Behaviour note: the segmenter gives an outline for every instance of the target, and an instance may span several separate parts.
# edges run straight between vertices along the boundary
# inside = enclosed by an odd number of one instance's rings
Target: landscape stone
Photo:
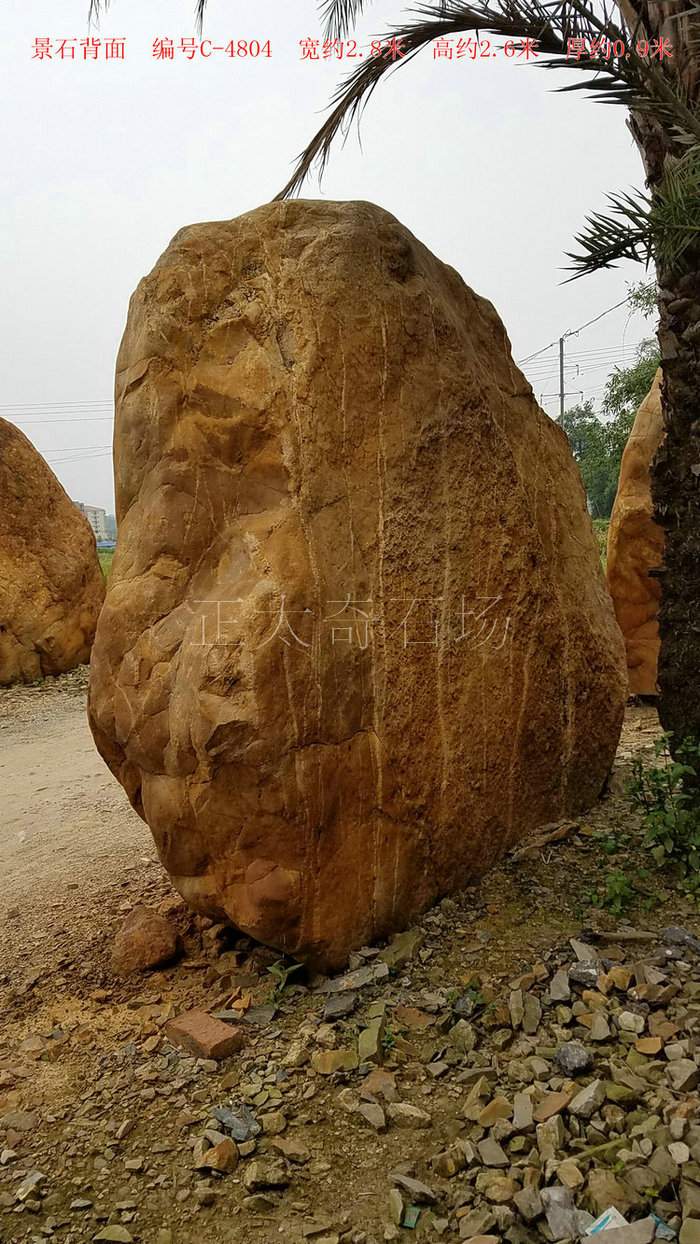
[[[117,363],[114,457],[118,543],[90,664],[89,718],[98,749],[153,833],[160,859],[189,907],[324,971],[344,966],[350,952],[404,929],[444,894],[457,891],[540,824],[572,816],[597,799],[616,753],[627,691],[623,644],[607,590],[580,476],[565,434],[541,409],[514,362],[497,312],[388,213],[370,203],[296,200],[269,204],[232,220],[183,227],[133,295]],[[408,616],[399,599],[412,594],[424,602]],[[536,762],[524,721],[537,722]],[[440,657],[424,656],[435,635]],[[473,748],[468,720],[484,742]],[[371,610],[343,604],[372,600]]]
[[[104,574],[99,564],[94,533],[89,522],[68,495],[38,450],[15,425],[0,417],[0,686],[36,680],[68,671],[88,661],[105,590]]]
[[[657,691],[657,669],[659,642],[657,615],[661,593],[661,581],[649,575],[649,570],[660,567],[663,557],[664,537],[663,528],[654,521],[650,474],[651,463],[664,437],[660,387],[661,373],[659,369],[649,392],[640,405],[622,457],[617,492],[609,524],[607,543],[607,579],[615,607],[616,616],[625,640],[630,695],[655,695]]]

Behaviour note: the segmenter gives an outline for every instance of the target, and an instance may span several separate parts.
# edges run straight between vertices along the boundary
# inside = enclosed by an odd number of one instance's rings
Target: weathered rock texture
[[[176,887],[197,910],[229,919],[256,937],[319,964],[339,965],[349,949],[403,926],[441,894],[456,890],[534,827],[588,805],[600,792],[617,744],[626,687],[624,655],[576,467],[563,432],[538,409],[494,309],[387,213],[370,204],[297,201],[268,205],[235,220],[183,228],[134,295],[117,365],[116,481],[119,540],[93,657],[89,711],[98,748],[149,825]]]
[[[0,418],[0,686],[64,672],[88,660],[97,620],[105,592],[104,577],[98,561],[94,535],[87,519],[72,502],[39,452],[15,426]]]
[[[662,565],[664,538],[663,529],[654,522],[650,480],[650,466],[664,436],[660,391],[661,374],[659,370],[649,393],[640,406],[622,459],[619,483],[608,532],[607,577],[618,623],[625,638],[630,694],[656,694],[659,639],[657,616],[661,589],[659,579],[649,577],[648,570]]]

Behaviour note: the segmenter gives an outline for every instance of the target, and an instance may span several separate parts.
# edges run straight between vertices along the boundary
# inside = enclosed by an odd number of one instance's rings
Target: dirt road
[[[78,673],[34,687],[0,691],[0,893],[7,906],[36,906],[80,885],[82,892],[123,878],[125,867],[140,857],[155,858],[151,837],[143,821],[132,811],[124,792],[97,754],[87,722],[84,701],[85,672]]]

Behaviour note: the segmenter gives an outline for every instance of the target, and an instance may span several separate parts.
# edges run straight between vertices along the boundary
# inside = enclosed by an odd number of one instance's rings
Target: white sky
[[[158,61],[151,56],[154,39],[194,37],[194,0],[114,0],[95,37],[125,36],[126,60],[84,60],[32,59],[35,38],[85,38],[88,0],[5,0],[0,13],[0,86],[4,147],[0,170],[0,247],[3,295],[0,330],[3,346],[0,414],[16,422],[45,454],[71,497],[114,509],[110,453],[113,368],[130,294],[179,228],[192,222],[234,217],[269,200],[288,179],[293,158],[315,131],[336,83],[356,61],[301,61],[299,40],[321,36],[314,0],[209,0],[204,35],[218,46],[239,39],[271,40],[271,57],[242,60],[215,53],[208,59]],[[493,301],[508,330],[516,359],[523,358],[627,296],[627,282],[645,276],[634,264],[564,285],[565,253],[588,212],[602,208],[604,193],[643,184],[640,160],[625,125],[625,110],[551,90],[568,78],[498,56],[482,60],[434,60],[430,48],[381,83],[365,111],[359,144],[355,128],[344,145],[337,145],[321,186],[310,180],[306,196],[371,200],[392,212],[473,288]],[[653,328],[623,307],[567,343],[569,406],[583,395],[599,399],[611,365],[633,361],[635,344]],[[548,413],[558,413],[558,355],[554,349],[523,367]],[[401,11],[400,5],[378,0],[363,20],[358,48]]]

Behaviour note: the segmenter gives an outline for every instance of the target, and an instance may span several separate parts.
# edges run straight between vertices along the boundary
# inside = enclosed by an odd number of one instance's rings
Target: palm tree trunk
[[[652,467],[652,491],[656,519],[665,531],[664,565],[659,572],[662,587],[659,623],[661,644],[659,662],[659,714],[664,729],[673,732],[674,751],[682,739],[690,735],[700,740],[700,248],[696,249],[685,276],[675,277],[660,272],[659,329],[663,371],[662,400],[666,437]]]
[[[700,241],[684,254],[682,271],[658,271],[660,324],[658,332],[663,376],[661,393],[666,437],[651,467],[654,516],[665,532],[664,565],[656,572],[663,586],[660,605],[659,716],[665,730],[672,732],[672,751],[689,735],[700,740]],[[665,75],[693,109],[700,100],[700,10],[689,9],[683,0],[635,1],[652,35],[670,40],[674,56],[661,62]],[[633,115],[630,126],[640,149],[652,194],[662,184],[665,171],[683,155],[683,148],[675,145],[671,134],[646,116]]]

